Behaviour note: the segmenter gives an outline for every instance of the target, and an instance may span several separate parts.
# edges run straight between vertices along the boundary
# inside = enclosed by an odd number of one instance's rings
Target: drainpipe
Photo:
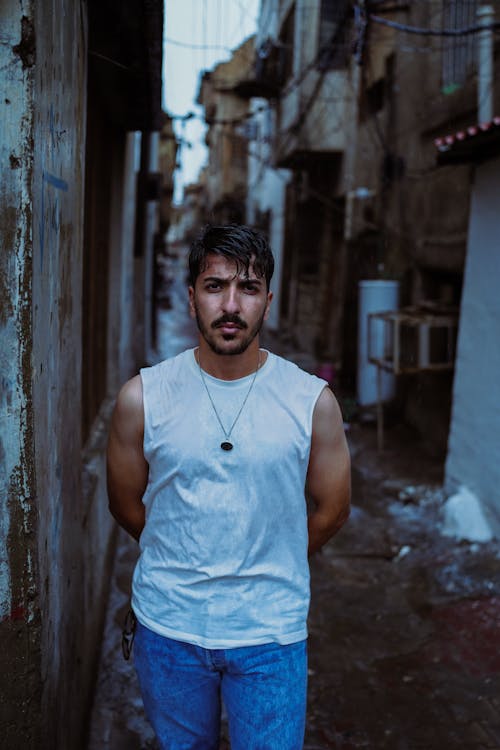
[[[478,33],[478,119],[479,123],[484,123],[491,122],[493,117],[493,31],[491,27],[494,22],[495,17],[494,8],[490,5],[483,5],[478,8],[477,13],[478,25],[483,26],[490,26]]]

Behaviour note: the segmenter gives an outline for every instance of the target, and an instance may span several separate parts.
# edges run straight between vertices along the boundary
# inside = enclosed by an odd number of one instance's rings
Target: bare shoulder
[[[140,375],[136,375],[125,383],[120,390],[117,400],[117,407],[126,411],[143,410],[143,397],[142,380]]]
[[[112,423],[112,428],[123,437],[139,432],[143,432],[144,426],[143,393],[142,386],[142,381],[140,375],[136,375],[125,383],[122,387],[118,395],[113,414]]]
[[[325,387],[317,399],[313,415],[313,436],[321,437],[325,438],[329,436],[332,437],[337,434],[340,429],[343,433],[343,421],[341,411],[337,400],[330,388],[325,386]]]

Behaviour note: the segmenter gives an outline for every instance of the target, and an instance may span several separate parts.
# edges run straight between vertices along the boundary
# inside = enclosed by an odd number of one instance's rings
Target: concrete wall
[[[35,747],[38,737],[36,729],[40,719],[39,691],[40,685],[40,618],[37,596],[38,563],[36,553],[37,520],[32,400],[32,346],[31,325],[32,303],[31,271],[32,261],[32,158],[34,62],[35,58],[33,17],[31,3],[6,0],[0,5],[0,69],[2,73],[2,95],[0,99],[0,161],[2,178],[0,182],[0,480],[0,654],[0,734],[4,747]],[[11,702],[15,702],[19,734],[14,727]]]
[[[86,90],[86,17],[80,2],[39,2],[35,7],[35,25],[38,62],[35,69],[33,147],[33,290],[32,338],[33,342],[33,413],[36,462],[36,506],[38,517],[37,539],[39,568],[38,593],[41,622],[42,741],[52,747],[78,747],[82,730],[82,708],[87,703],[95,657],[92,650],[98,637],[101,615],[99,607],[103,589],[95,564],[101,564],[111,525],[102,518],[92,557],[88,558],[87,534],[94,529],[93,514],[99,509],[88,505],[95,497],[83,495],[80,395],[81,391],[82,281],[85,158]],[[82,697],[81,705],[73,698],[78,692]]]
[[[306,0],[297,0],[295,7],[295,22],[292,78],[285,83],[280,105],[279,136],[276,143],[278,161],[285,167],[287,161],[294,158],[296,152],[342,152],[346,149],[352,121],[355,92],[352,78],[353,72],[349,69],[319,71],[317,63],[320,16],[320,3],[312,4]],[[280,21],[284,21],[285,15],[282,9]],[[300,81],[297,85],[293,80]]]
[[[494,530],[500,537],[500,390],[499,386],[500,360],[500,297],[498,286],[500,275],[500,226],[498,220],[498,197],[500,193],[500,158],[477,167],[472,195],[467,254],[461,309],[458,348],[453,393],[453,406],[446,471],[446,483],[450,492],[462,485],[477,495]]]
[[[83,286],[93,281],[83,275],[83,260],[89,252],[84,235],[87,98],[87,6],[77,0],[40,0],[36,3],[5,0],[0,6],[0,68],[2,75],[0,158],[0,224],[2,228],[0,262],[0,610],[0,733],[2,746],[10,748],[64,750],[83,748],[104,616],[115,526],[108,511],[105,484],[106,429],[114,397],[120,384],[133,373],[136,314],[133,302],[137,156],[137,136],[118,130],[103,170],[110,170],[109,237],[103,237],[102,249],[109,254],[108,309],[105,342],[107,362],[104,399],[84,444],[82,437],[82,371],[87,363],[82,360]],[[156,206],[147,206],[144,238],[147,258],[151,262]],[[141,268],[143,297],[151,307],[151,269]]]

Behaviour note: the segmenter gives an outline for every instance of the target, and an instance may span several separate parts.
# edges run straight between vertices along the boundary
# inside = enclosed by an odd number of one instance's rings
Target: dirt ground
[[[421,446],[402,427],[388,430],[386,451],[377,452],[374,429],[353,424],[349,437],[353,462],[353,512],[349,523],[312,563],[312,600],[310,620],[310,689],[306,748],[363,748],[395,750],[444,750],[500,748],[500,562],[496,545],[463,543],[440,534],[443,497],[439,465],[426,458]]]
[[[500,750],[500,556],[496,543],[470,543],[442,535],[442,464],[428,457],[412,433],[400,426],[387,428],[384,451],[378,452],[375,425],[352,422],[347,429],[353,464],[353,512],[347,525],[311,562],[312,600],[309,621],[309,702],[304,750],[367,748],[376,750]],[[122,658],[120,630],[127,610],[131,575],[137,552],[136,544],[120,531],[90,732],[89,750],[153,750],[156,746],[151,728],[145,719],[132,662]],[[164,344],[162,357],[193,344],[195,332],[186,315],[184,288],[172,285],[170,306],[160,315],[160,335]],[[229,747],[225,738],[220,748]]]

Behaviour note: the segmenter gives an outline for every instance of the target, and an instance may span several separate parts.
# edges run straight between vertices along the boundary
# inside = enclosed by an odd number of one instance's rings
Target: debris
[[[393,560],[397,561],[401,559],[407,555],[411,550],[411,547],[408,545],[403,545],[399,550],[399,551]]]
[[[451,496],[446,502],[443,509],[443,522],[442,535],[474,542],[490,542],[494,536],[477,497],[463,485],[457,493]]]

